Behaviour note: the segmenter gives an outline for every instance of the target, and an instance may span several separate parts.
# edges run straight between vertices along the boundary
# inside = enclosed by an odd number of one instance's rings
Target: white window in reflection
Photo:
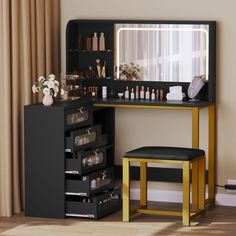
[[[207,25],[189,25],[167,24],[163,25],[151,24],[116,24],[116,38],[117,46],[116,63],[118,69],[121,64],[128,64],[132,62],[141,66],[140,79],[146,81],[159,81],[182,82],[190,82],[194,76],[205,75],[208,79],[208,52],[209,38],[208,34],[209,28]],[[119,68],[117,71],[117,79],[119,76]]]

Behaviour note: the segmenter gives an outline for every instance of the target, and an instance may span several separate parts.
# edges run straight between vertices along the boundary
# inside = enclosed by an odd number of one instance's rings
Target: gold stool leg
[[[140,207],[142,208],[146,208],[147,206],[147,162],[140,162]]]
[[[204,210],[205,208],[205,156],[203,156],[199,161],[199,185],[198,198],[199,204],[198,202],[199,208],[199,209]]]
[[[183,225],[188,226],[190,225],[190,162],[188,161],[183,161],[183,207],[182,211],[183,215],[182,221]]]
[[[192,212],[193,212],[199,209],[198,202],[199,202],[198,198],[199,194],[198,189],[199,191],[198,185],[199,187],[199,165],[198,161],[194,161],[193,163],[192,161]]]
[[[130,219],[130,172],[129,167],[130,169],[130,163],[128,158],[123,158],[123,192],[123,204],[122,208],[123,216],[123,221],[129,221]]]

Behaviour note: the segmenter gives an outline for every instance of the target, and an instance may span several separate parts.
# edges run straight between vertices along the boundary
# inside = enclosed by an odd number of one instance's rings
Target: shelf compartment
[[[121,190],[120,188],[116,188],[102,193],[96,196],[89,198],[74,197],[70,197],[66,201],[66,216],[81,217],[87,218],[98,219],[112,213],[121,209]],[[84,202],[86,201],[91,201],[89,202]]]
[[[101,125],[95,125],[97,126],[92,126],[85,128],[71,131],[69,137],[66,137],[66,152],[70,152],[74,153],[82,149],[94,148],[98,147],[99,143],[99,138],[101,134],[102,130],[102,129]]]
[[[107,148],[105,147],[101,147],[103,148],[100,148],[88,151],[84,151],[78,152],[72,155],[72,158],[66,158],[66,173],[69,174],[76,174],[83,175],[106,167],[107,163]]]
[[[84,176],[74,175],[67,175],[66,178],[66,195],[83,196],[89,197],[89,196],[100,193],[105,190],[110,189],[114,187],[114,169],[113,167],[109,167],[109,168],[97,171],[90,174]]]

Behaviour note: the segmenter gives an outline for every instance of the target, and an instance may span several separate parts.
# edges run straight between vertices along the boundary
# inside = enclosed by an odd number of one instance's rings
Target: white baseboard
[[[182,193],[181,191],[177,191],[159,190],[148,190],[148,200],[151,201],[171,202],[180,203],[182,202]],[[236,206],[236,194],[216,194],[216,205],[229,206]],[[140,194],[140,193],[139,189],[135,188],[131,188],[131,199],[134,200],[139,200]]]

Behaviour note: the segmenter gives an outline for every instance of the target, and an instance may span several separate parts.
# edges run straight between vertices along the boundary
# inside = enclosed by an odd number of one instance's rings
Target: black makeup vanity
[[[121,177],[121,166],[114,166],[115,128],[115,108],[152,109],[164,109],[189,110],[192,115],[192,148],[199,148],[199,122],[201,109],[208,109],[209,122],[208,127],[208,171],[206,175],[208,183],[208,196],[207,203],[214,205],[215,201],[215,164],[216,104],[216,76],[215,72],[216,48],[216,21],[151,21],[108,20],[72,20],[68,22],[66,33],[66,73],[72,75],[72,84],[79,84],[79,87],[74,86],[70,91],[72,98],[76,94],[82,98],[76,100],[57,102],[50,107],[46,107],[40,104],[33,104],[25,107],[26,204],[26,216],[63,218],[67,216],[74,216],[98,218],[110,213],[120,208],[121,192],[119,188],[114,188],[114,180]],[[142,71],[142,78],[133,80],[121,79],[118,69],[122,63],[129,63],[135,60],[144,67],[145,63],[145,52],[141,52],[141,45],[148,44],[147,38],[159,38],[159,47],[154,50],[159,53],[157,58],[152,58],[148,65],[154,62],[158,64],[154,71],[156,76],[151,79],[147,76],[153,69],[151,64],[149,71]],[[202,73],[206,75],[207,82],[199,94],[199,101],[189,101],[188,98],[182,101],[166,101],[165,96],[170,86],[181,85],[185,94],[193,76]],[[127,86],[131,89],[137,86],[164,91],[164,100],[127,99],[118,98],[117,94],[124,92]],[[148,177],[150,181],[158,181],[181,182],[181,169],[148,168]],[[105,48],[101,49],[93,50],[93,38],[95,31],[98,37],[103,33],[105,40]],[[86,161],[86,155],[96,159],[97,153],[103,153],[102,161],[97,161],[95,168],[91,163],[83,166]],[[97,71],[97,58],[105,67],[105,76],[99,75]],[[181,61],[184,55],[181,50],[186,51],[187,49],[191,51],[188,56],[192,57],[191,63],[187,64],[188,59]],[[131,178],[135,180],[139,179],[139,174],[136,168],[132,167]],[[102,98],[102,86],[107,87],[107,98]],[[169,38],[174,38],[178,43],[176,47],[172,47]],[[134,45],[131,55],[126,57],[125,52]],[[104,180],[104,185],[99,186],[100,190],[96,190],[97,185],[96,180],[100,183]],[[144,41],[133,42],[135,37],[141,37]],[[91,140],[85,141],[87,135],[92,138],[91,133],[95,134]],[[172,74],[164,73],[168,68],[172,70]],[[176,54],[172,60],[167,53]],[[168,41],[170,45],[163,45],[161,41]],[[191,76],[183,74],[187,69]],[[78,147],[77,148],[75,138],[80,136],[84,138],[77,138]],[[139,56],[135,51],[139,45]],[[162,47],[166,49],[167,55],[163,53]],[[192,39],[183,39],[186,35]],[[188,47],[184,46],[192,40]],[[73,93],[78,87],[78,93]],[[196,43],[199,39],[203,43]],[[145,51],[152,50],[145,47]],[[154,174],[157,169],[159,175]],[[193,178],[197,173],[192,173]],[[170,81],[166,77],[171,77]],[[104,179],[104,169],[106,175]]]

